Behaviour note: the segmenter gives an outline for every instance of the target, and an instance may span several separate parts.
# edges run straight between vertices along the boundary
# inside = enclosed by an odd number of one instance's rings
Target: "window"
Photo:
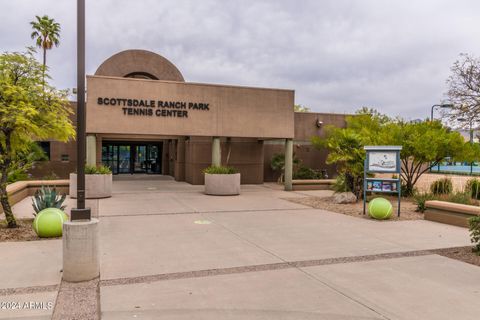
[[[158,78],[151,74],[146,72],[133,72],[123,76],[126,78],[130,78],[147,79],[158,80]]]
[[[69,155],[67,154],[62,154],[61,157],[61,161],[64,162],[68,162],[69,160]]]
[[[40,147],[44,152],[46,156],[47,160],[50,160],[50,142],[48,141],[40,141],[42,142],[38,142],[38,143]]]

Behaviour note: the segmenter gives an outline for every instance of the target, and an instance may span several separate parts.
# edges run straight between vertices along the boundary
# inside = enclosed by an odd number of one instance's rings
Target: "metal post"
[[[397,187],[398,197],[397,216],[400,217],[401,207],[401,166],[402,166],[401,162],[400,153],[402,151],[397,151],[397,169],[398,178]]]
[[[85,112],[85,0],[77,0],[77,129],[77,208],[72,209],[71,214],[71,221],[80,220],[91,219],[90,209],[85,207],[85,166],[86,154],[85,127],[86,123]]]
[[[367,214],[366,213],[366,207],[367,189],[367,172],[366,174],[367,168],[367,158],[365,158],[364,163],[364,169],[363,194],[363,215]]]
[[[439,105],[432,105],[431,110],[431,114],[430,121],[433,121],[433,116],[434,108]]]

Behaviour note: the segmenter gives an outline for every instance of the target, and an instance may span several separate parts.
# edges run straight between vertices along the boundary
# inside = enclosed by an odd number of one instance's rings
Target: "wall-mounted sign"
[[[171,101],[140,99],[133,99],[113,97],[97,97],[97,104],[101,106],[115,106],[120,107],[123,112],[123,115],[132,116],[148,116],[167,117],[188,118],[190,109],[191,110],[209,111],[209,104],[201,102]]]
[[[368,160],[368,171],[375,172],[397,172],[397,152],[393,151],[370,151],[367,158]]]

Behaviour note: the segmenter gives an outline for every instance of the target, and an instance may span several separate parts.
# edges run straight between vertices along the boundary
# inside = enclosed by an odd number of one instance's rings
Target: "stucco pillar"
[[[94,135],[87,135],[86,138],[86,164],[92,166],[96,166],[96,136]]]
[[[99,242],[98,244],[99,232],[99,220],[92,218],[89,222],[88,220],[76,221],[68,221],[63,223],[63,280],[70,282],[79,282],[92,280],[100,275]]]
[[[284,186],[285,191],[292,191],[293,189],[292,185],[293,163],[293,140],[291,139],[286,139],[285,144],[285,162],[284,177],[285,181]]]
[[[221,164],[221,150],[220,137],[213,137],[212,142],[212,166],[220,166]]]

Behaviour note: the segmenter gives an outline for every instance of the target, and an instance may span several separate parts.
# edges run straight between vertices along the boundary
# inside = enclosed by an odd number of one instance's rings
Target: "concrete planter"
[[[85,185],[86,193],[85,197],[88,199],[94,199],[112,197],[112,174],[85,174]],[[69,194],[72,199],[77,197],[77,173],[70,173],[70,179]]]
[[[205,173],[205,193],[209,195],[240,195],[240,173],[230,174],[209,174]]]

